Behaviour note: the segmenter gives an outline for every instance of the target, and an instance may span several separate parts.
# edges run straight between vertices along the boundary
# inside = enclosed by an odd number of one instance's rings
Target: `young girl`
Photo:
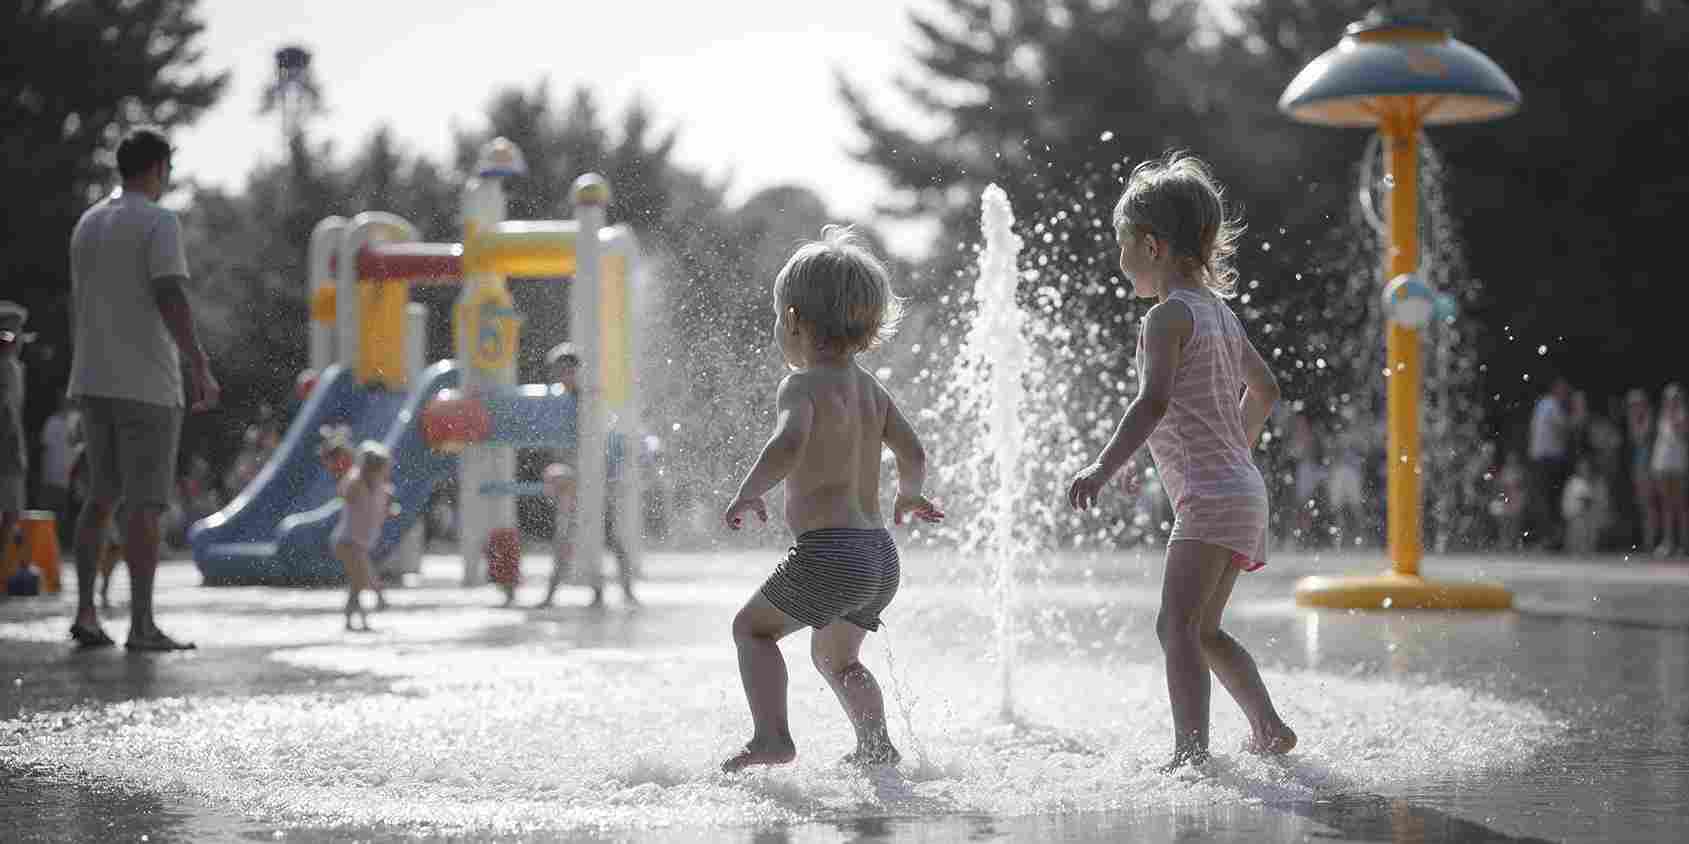
[[[1651,465],[1660,501],[1661,542],[1656,549],[1657,556],[1670,556],[1680,552],[1689,542],[1689,490],[1685,489],[1689,476],[1689,411],[1682,386],[1676,382],[1666,385],[1662,394]]]
[[[355,630],[352,619],[354,612],[358,614],[362,630],[370,631],[367,615],[361,604],[361,591],[373,587],[379,602],[382,598],[380,583],[372,583],[370,554],[389,512],[392,489],[389,483],[391,457],[387,449],[378,442],[367,440],[359,447],[357,466],[340,481],[339,491],[343,501],[341,516],[330,537],[335,557],[344,565],[349,590],[345,611],[346,630]]]
[[[1180,152],[1135,167],[1112,215],[1120,246],[1119,266],[1138,297],[1159,299],[1146,316],[1138,336],[1137,367],[1143,378],[1139,397],[1129,406],[1105,450],[1072,480],[1068,494],[1071,507],[1089,509],[1103,486],[1146,441],[1174,510],[1157,631],[1163,647],[1175,735],[1172,759],[1164,771],[1207,761],[1209,740],[1210,668],[1244,711],[1254,733],[1247,749],[1262,754],[1286,754],[1298,739],[1277,713],[1249,653],[1219,625],[1238,573],[1264,566],[1268,516],[1267,489],[1250,453],[1280,393],[1276,380],[1221,297],[1233,295],[1236,272],[1228,265],[1242,222],[1225,217],[1221,188],[1201,160]]]

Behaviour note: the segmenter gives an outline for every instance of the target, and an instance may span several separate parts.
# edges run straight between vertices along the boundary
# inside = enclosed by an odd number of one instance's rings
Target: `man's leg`
[[[84,504],[76,522],[74,552],[78,591],[78,607],[74,625],[93,632],[99,630],[98,614],[95,601],[99,564],[110,519],[118,501],[112,494],[96,490]]]
[[[131,617],[130,640],[160,635],[153,614],[153,587],[158,558],[161,508],[150,505],[129,506],[124,517],[124,547],[131,594]]]
[[[101,557],[112,515],[121,499],[121,477],[117,464],[117,431],[109,401],[96,398],[81,398],[85,439],[84,469],[87,485],[86,496],[76,520],[73,548],[78,585],[78,607],[71,634],[83,645],[111,645],[111,640],[100,627],[95,599]]]
[[[131,627],[125,647],[138,650],[174,650],[192,648],[193,644],[174,641],[157,628],[153,610],[155,574],[159,559],[160,521],[169,504],[174,482],[182,409],[131,401],[114,402],[117,419],[118,466],[122,473],[125,504],[125,557],[131,585]]]

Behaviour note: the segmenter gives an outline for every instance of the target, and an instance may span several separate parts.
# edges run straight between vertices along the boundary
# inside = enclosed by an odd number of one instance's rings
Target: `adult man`
[[[188,362],[194,411],[214,407],[221,391],[196,336],[185,286],[189,274],[177,217],[157,204],[170,181],[172,150],[164,136],[152,128],[132,131],[116,150],[122,188],[83,214],[71,238],[73,364],[67,393],[82,407],[90,491],[77,524],[75,544],[79,604],[70,635],[84,648],[114,643],[100,627],[93,598],[100,542],[119,502],[124,504],[124,546],[131,587],[131,623],[125,647],[135,650],[160,651],[193,648],[192,644],[171,639],[158,629],[153,616],[153,586],[160,541],[160,518],[171,499],[183,405],[182,358]]]
[[[1532,469],[1531,487],[1529,491],[1532,520],[1531,529],[1545,548],[1560,548],[1564,540],[1564,521],[1560,507],[1563,491],[1572,469],[1572,446],[1574,430],[1583,420],[1581,414],[1575,414],[1571,405],[1571,385],[1564,377],[1554,379],[1549,392],[1540,398],[1534,409],[1529,429],[1528,455]]]

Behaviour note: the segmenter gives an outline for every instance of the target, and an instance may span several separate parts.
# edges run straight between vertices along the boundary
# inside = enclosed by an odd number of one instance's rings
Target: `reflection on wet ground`
[[[1153,555],[1045,559],[1023,593],[1015,696],[1019,723],[998,719],[989,612],[975,571],[956,555],[908,553],[910,584],[864,655],[883,683],[905,763],[864,773],[831,765],[851,741],[831,696],[809,669],[804,635],[787,640],[794,726],[804,756],[791,768],[723,778],[713,767],[748,727],[726,627],[755,584],[761,561],[731,554],[655,555],[644,608],[500,610],[491,591],[457,589],[453,561],[430,557],[422,583],[400,591],[369,636],[342,632],[335,590],[200,587],[189,564],[161,572],[160,614],[171,633],[199,640],[202,651],[164,656],[73,652],[64,641],[68,599],[12,599],[0,604],[0,825],[9,840],[408,839],[700,841],[1035,840],[1677,841],[1689,803],[1689,569],[1614,560],[1442,560],[1429,571],[1502,578],[1518,593],[1520,611],[1496,614],[1311,612],[1288,602],[1294,575],[1368,568],[1362,558],[1284,558],[1241,582],[1226,624],[1254,650],[1280,706],[1305,739],[1289,760],[1271,763],[1236,752],[1246,728],[1216,685],[1214,764],[1201,775],[1157,775],[1168,741],[1165,696],[1153,626],[1160,575]]]

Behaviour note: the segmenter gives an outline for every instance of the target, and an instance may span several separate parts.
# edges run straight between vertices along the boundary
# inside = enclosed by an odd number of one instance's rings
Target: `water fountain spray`
[[[977,313],[967,340],[970,350],[988,362],[990,372],[984,398],[985,431],[993,464],[994,489],[987,498],[991,513],[988,553],[995,565],[992,586],[1003,719],[1013,721],[1012,675],[1014,659],[1015,562],[1023,556],[1016,533],[1014,501],[1022,487],[1025,428],[1022,413],[1026,390],[1023,379],[1031,351],[1023,333],[1025,316],[1015,300],[1019,277],[1017,263],[1022,241],[1012,230],[1014,216],[1006,193],[993,183],[982,194],[981,224],[985,247],[979,258],[979,272],[974,291]]]

